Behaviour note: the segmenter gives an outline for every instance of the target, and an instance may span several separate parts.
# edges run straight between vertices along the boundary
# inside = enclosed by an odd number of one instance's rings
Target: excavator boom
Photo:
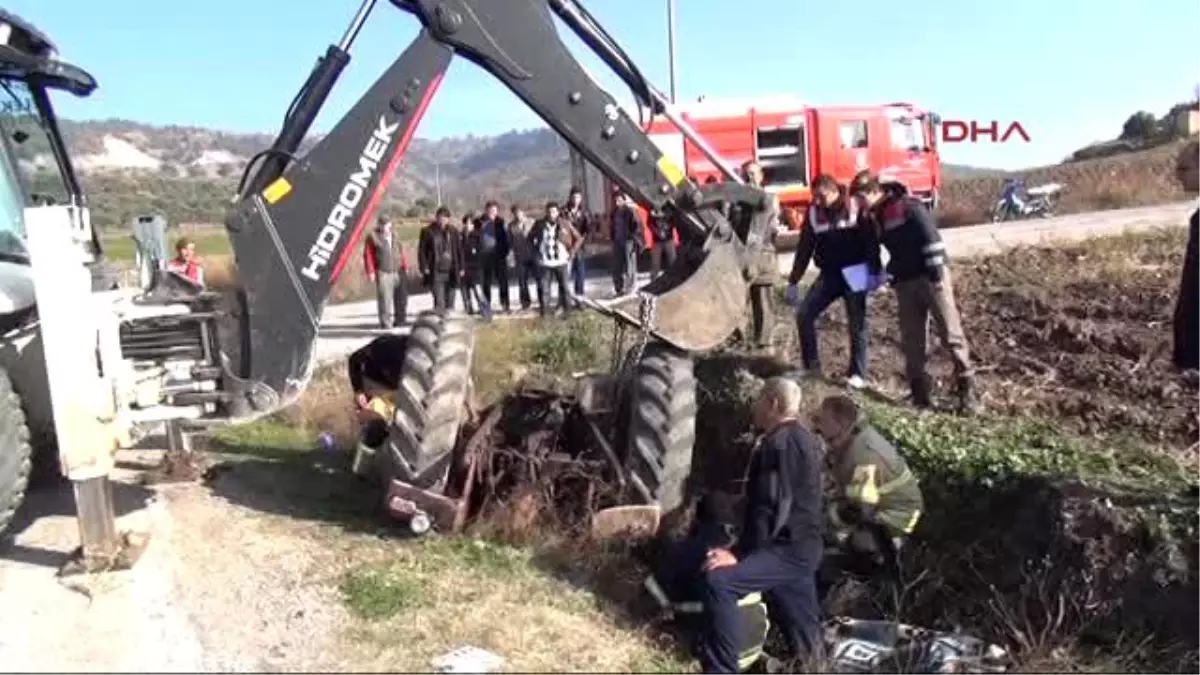
[[[644,298],[632,297],[602,310],[683,350],[704,350],[718,345],[741,324],[745,312],[747,248],[765,237],[769,228],[766,192],[735,182],[699,187],[653,144],[641,128],[583,69],[557,34],[555,16],[578,35],[632,90],[640,105],[669,114],[662,96],[649,85],[623,51],[575,0],[390,0],[390,5],[415,15],[423,26],[418,36],[334,128],[303,156],[295,154],[349,58],[350,47],[377,0],[365,0],[339,45],[328,48],[290,108],[275,143],[249,166],[226,224],[238,263],[241,286],[235,307],[218,333],[233,417],[253,417],[273,411],[298,396],[311,371],[320,313],[330,292],[387,189],[410,140],[454,55],[462,56],[499,79],[571,145],[642,206],[673,221],[692,244],[673,269],[640,291],[654,300],[651,325]],[[742,221],[735,227],[719,206],[730,203]]]

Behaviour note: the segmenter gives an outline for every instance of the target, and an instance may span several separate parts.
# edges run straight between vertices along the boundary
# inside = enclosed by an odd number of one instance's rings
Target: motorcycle
[[[1025,200],[1020,204],[1010,195],[1008,187],[1004,193],[990,211],[990,219],[993,223],[1011,220],[1017,220],[1031,218],[1046,218],[1053,217],[1059,195],[1065,186],[1057,183],[1050,183],[1033,187],[1024,191]]]

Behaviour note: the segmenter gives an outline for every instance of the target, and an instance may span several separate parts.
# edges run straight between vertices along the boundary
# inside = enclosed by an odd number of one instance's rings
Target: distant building
[[[1174,126],[1179,134],[1186,137],[1200,134],[1200,101],[1180,106],[1173,111],[1174,115]]]

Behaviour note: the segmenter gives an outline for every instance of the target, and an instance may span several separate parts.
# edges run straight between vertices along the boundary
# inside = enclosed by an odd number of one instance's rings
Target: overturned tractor
[[[522,431],[507,431],[508,435],[528,433],[526,460],[541,462],[547,482],[567,468],[604,487],[601,494],[593,490],[587,512],[631,505],[653,507],[637,510],[640,518],[650,517],[657,526],[658,514],[672,514],[685,505],[695,437],[697,402],[693,361],[687,353],[639,330],[630,338],[619,322],[611,372],[588,374],[578,379],[576,393],[556,415],[571,418],[567,438],[539,445],[536,423]],[[494,406],[483,416],[473,407],[471,369],[475,345],[474,320],[425,312],[415,321],[407,345],[392,418],[385,438],[364,439],[355,462],[355,472],[380,478],[387,491],[387,510],[419,535],[432,527],[447,533],[461,529],[473,504],[472,488],[482,479],[492,434],[504,433],[503,406]],[[546,420],[545,429],[562,429],[564,419]],[[525,394],[530,401],[542,403],[539,391]]]

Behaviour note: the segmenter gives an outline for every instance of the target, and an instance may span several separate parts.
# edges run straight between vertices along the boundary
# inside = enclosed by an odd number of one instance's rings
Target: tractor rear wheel
[[[428,310],[416,319],[409,338],[396,397],[396,408],[387,445],[385,482],[394,478],[418,488],[439,492],[444,489],[461,425],[466,421],[474,345],[473,322],[468,319],[443,316]]]
[[[32,467],[30,435],[19,396],[14,390],[7,372],[0,368],[0,540],[24,498]]]
[[[631,481],[644,500],[659,504],[663,514],[670,514],[686,504],[687,484],[691,472],[697,412],[697,383],[692,359],[685,353],[666,344],[654,342],[646,345],[633,376],[629,406],[628,455],[626,462]]]

